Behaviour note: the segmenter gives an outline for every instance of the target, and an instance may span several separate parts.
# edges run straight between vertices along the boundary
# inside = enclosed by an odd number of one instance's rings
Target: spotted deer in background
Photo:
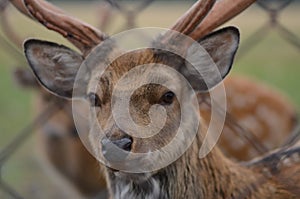
[[[201,129],[205,129],[205,122],[201,121],[201,127],[195,139],[190,147],[178,160],[166,167],[154,172],[145,173],[136,175],[112,169],[106,168],[107,177],[110,192],[113,198],[245,198],[297,198],[298,193],[299,171],[299,148],[296,148],[274,152],[259,160],[242,165],[233,162],[226,158],[216,146],[206,158],[198,159],[198,150],[203,140]],[[26,55],[33,70],[42,85],[59,96],[70,98],[72,94],[75,75],[83,59],[81,55],[66,47],[49,42],[34,40],[30,40],[25,43]],[[199,1],[174,25],[173,29],[188,35],[200,42],[216,62],[224,79],[230,69],[232,60],[238,45],[239,35],[236,28],[226,28],[213,33],[201,39],[203,35],[199,33],[198,25],[213,5],[215,1]],[[58,17],[55,12],[49,12],[45,7],[49,8],[47,3],[27,0],[26,4],[31,14],[48,27],[54,29],[64,35],[76,45],[85,55],[89,54],[91,48],[102,41],[106,40],[106,36],[90,27],[64,15],[58,15],[67,23],[57,24],[52,19]],[[136,111],[134,116],[137,121],[147,121],[147,118],[142,118],[153,104],[160,104],[165,106],[169,117],[163,132],[167,132],[163,140],[167,141],[171,139],[174,128],[171,124],[178,122],[178,98],[183,96],[177,96],[172,92],[158,85],[147,85],[136,91],[133,102],[129,105]],[[118,79],[132,67],[149,63],[162,63],[173,66],[177,71],[185,71],[185,65],[178,56],[175,60],[171,60],[168,53],[162,53],[150,48],[145,50],[135,51],[120,57],[109,65],[107,77],[108,82],[113,85]],[[91,139],[95,151],[110,159],[114,154],[109,149],[112,142],[122,149],[136,153],[148,151],[152,147],[159,147],[159,137],[154,137],[149,140],[137,139],[120,130],[110,121],[112,126],[107,132],[109,138],[97,139]],[[88,92],[89,87],[85,88],[79,97],[88,98],[92,106],[98,107],[99,123],[104,127],[109,119],[110,95],[111,91],[108,85],[100,85],[101,90],[92,93]],[[183,87],[175,75],[171,80],[166,74],[165,78],[174,82],[178,89],[182,91]],[[199,91],[203,91],[208,89],[192,83],[193,88]],[[150,66],[141,76],[145,77],[150,70],[156,68],[155,64]],[[50,67],[55,67],[63,73],[58,73]],[[65,58],[59,61],[53,57],[57,56]],[[85,30],[87,35],[77,35],[83,33],[79,30]],[[108,95],[103,96],[99,93],[105,91]],[[198,115],[200,111],[194,110],[193,114]],[[133,79],[137,81],[142,77],[137,76]],[[292,176],[286,184],[287,176]],[[202,85],[200,78],[195,80]],[[246,4],[238,4],[246,7]],[[113,159],[109,163],[114,164]],[[84,86],[89,83],[85,81]]]
[[[38,113],[42,110],[45,110],[51,103],[56,102],[57,112],[43,125],[39,128],[37,133],[36,133],[38,140],[39,151],[42,157],[48,165],[56,170],[61,175],[84,196],[93,197],[103,195],[102,198],[106,198],[106,184],[103,172],[96,160],[90,153],[83,144],[79,136],[73,120],[71,102],[64,99],[59,98],[43,89],[38,83],[30,71],[20,68],[13,73],[18,84],[26,88],[33,88],[38,91],[37,95],[34,99],[34,111]],[[82,119],[88,122],[86,118]],[[85,128],[83,125],[81,128]]]
[[[298,123],[296,109],[288,99],[276,90],[267,85],[258,82],[242,76],[233,75],[224,80],[224,85],[226,89],[227,105],[227,115],[224,128],[221,136],[219,140],[219,145],[225,155],[239,161],[251,160],[253,158],[263,154],[275,148],[282,146],[289,139],[287,139],[296,128]],[[201,114],[204,120],[208,123],[210,122],[211,112],[211,106],[209,94],[200,94],[199,97]],[[218,92],[216,89],[211,92]]]

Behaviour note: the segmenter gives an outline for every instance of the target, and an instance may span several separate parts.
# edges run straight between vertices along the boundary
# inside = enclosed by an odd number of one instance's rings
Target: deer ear
[[[83,61],[83,57],[78,53],[65,46],[50,42],[31,39],[32,40],[27,40],[24,44],[26,58],[30,66],[38,80],[43,86],[51,92],[59,96],[66,98],[72,98],[73,90],[76,89],[76,93],[84,95],[85,89],[85,85],[81,85],[81,88],[74,88],[74,84],[75,78],[80,66]]]
[[[232,64],[239,44],[239,32],[237,28],[233,27],[228,27],[212,33],[202,39],[198,41],[200,45],[203,49],[197,49],[197,47],[193,49],[189,49],[188,53],[192,60],[194,60],[193,67],[185,67],[187,71],[183,71],[183,73],[187,78],[191,84],[194,89],[201,92],[206,91],[212,88],[222,81],[227,75],[231,69]],[[202,52],[196,52],[200,50]],[[206,52],[202,51],[205,50]]]

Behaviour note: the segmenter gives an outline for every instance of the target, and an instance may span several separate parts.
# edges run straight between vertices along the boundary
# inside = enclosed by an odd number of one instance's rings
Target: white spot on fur
[[[292,165],[292,162],[290,158],[286,158],[284,159],[283,159],[282,163],[284,166],[288,166],[288,167]]]
[[[296,153],[292,154],[292,155],[288,157],[286,156],[282,157],[280,162],[279,162],[277,166],[278,166],[278,168],[286,167],[290,167],[300,162],[300,157],[298,153]]]
[[[232,149],[237,150],[237,151],[242,148],[243,148],[245,144],[244,144],[243,140],[239,139],[235,139],[233,142],[232,146],[231,144]]]
[[[291,157],[293,161],[293,162],[298,163],[300,162],[300,158],[299,154],[296,153],[291,156]]]
[[[244,127],[248,129],[254,133],[261,132],[262,132],[262,128],[259,122],[256,117],[252,116],[247,116],[245,117],[240,120],[240,124]],[[257,136],[259,136],[258,134]]]
[[[270,130],[271,128],[273,133],[268,136],[274,137],[274,134],[281,134],[281,133],[283,129],[279,128],[275,129],[272,127],[277,126],[277,127],[280,125],[277,125],[282,123],[282,119],[281,118],[277,113],[277,112],[264,105],[259,105],[256,109],[256,113],[257,117],[262,119],[262,120],[266,122]],[[266,119],[267,118],[269,119]]]
[[[263,170],[262,170],[265,175],[270,178],[273,176],[268,168],[263,168]]]

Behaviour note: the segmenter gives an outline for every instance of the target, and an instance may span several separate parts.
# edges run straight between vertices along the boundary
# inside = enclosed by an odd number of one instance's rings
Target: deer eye
[[[101,106],[101,102],[99,96],[95,93],[91,92],[93,93],[89,93],[87,97],[88,101],[89,101],[91,106],[94,107],[99,107]]]
[[[167,92],[161,97],[160,102],[161,104],[165,105],[169,105],[173,103],[175,96],[176,95],[172,92],[170,91],[168,92]]]

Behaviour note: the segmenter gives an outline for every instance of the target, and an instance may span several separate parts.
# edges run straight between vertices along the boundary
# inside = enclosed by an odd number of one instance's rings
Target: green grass
[[[300,94],[299,90],[300,82],[300,51],[283,40],[275,31],[269,34],[243,57],[237,60],[234,65],[233,73],[246,75],[256,78],[273,86],[284,93],[300,108]],[[0,148],[3,148],[16,134],[21,129],[32,120],[32,100],[33,92],[29,90],[18,88],[12,78],[12,71],[15,66],[26,66],[23,55],[15,56],[5,47],[1,43],[0,50],[0,131],[1,135],[0,144]],[[4,169],[4,177],[20,191],[24,193],[32,182],[38,181],[41,177],[45,178],[42,173],[33,162],[35,162],[34,155],[31,155],[32,151],[36,150],[34,141],[30,140],[10,162]],[[137,20],[138,26],[142,27],[146,26],[167,27],[190,6],[183,3],[154,3],[140,15]],[[49,40],[70,45],[65,40],[55,33],[46,30],[38,24],[24,17],[13,9],[10,9],[10,20],[14,25],[14,30],[24,38],[31,37]],[[258,8],[254,6],[250,9],[228,24],[238,26],[241,31],[241,48],[246,39],[267,21],[268,16]],[[96,3],[90,5],[80,4],[62,4],[61,6],[69,12],[92,24],[97,24],[97,8]],[[286,25],[290,29],[300,38],[299,6],[286,8],[280,19],[281,23]],[[109,27],[108,32],[113,33],[117,32],[124,21],[121,15],[117,15],[114,19]],[[0,190],[0,198],[4,198],[2,195]]]

